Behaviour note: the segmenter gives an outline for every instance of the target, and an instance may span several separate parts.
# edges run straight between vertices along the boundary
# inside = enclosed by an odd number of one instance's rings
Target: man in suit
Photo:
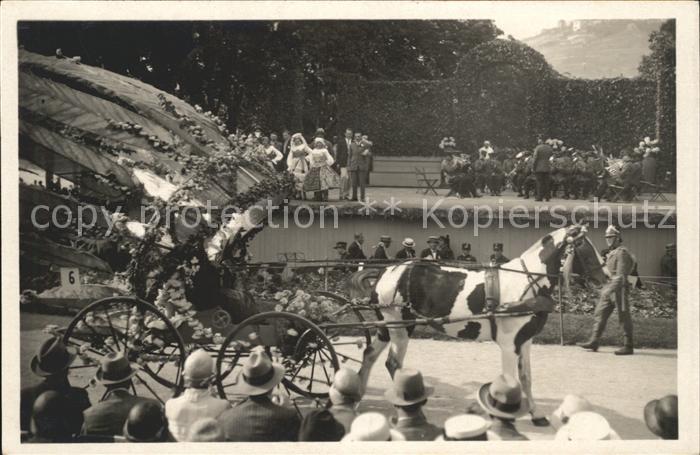
[[[414,249],[415,243],[413,239],[409,238],[405,238],[402,244],[403,248],[396,254],[396,259],[411,259],[416,257],[416,253]]]
[[[471,254],[471,244],[469,243],[463,243],[462,246],[462,254],[457,257],[457,260],[475,264],[477,263],[477,259],[473,256]]]
[[[537,194],[535,201],[550,200],[550,178],[551,168],[550,159],[553,154],[553,150],[550,145],[541,141],[541,138],[538,138],[538,144],[534,150],[532,168],[535,175]]]
[[[220,415],[219,420],[226,436],[226,441],[241,442],[270,442],[297,441],[300,424],[299,417],[294,409],[276,404],[272,400],[272,391],[283,381],[286,369],[281,364],[273,363],[265,352],[261,349],[255,349],[248,356],[239,374],[237,383],[231,387],[231,392],[248,397]]]
[[[381,260],[385,260],[390,259],[386,252],[386,249],[390,246],[391,242],[391,237],[386,235],[381,235],[379,244],[376,247],[372,259]]]
[[[94,435],[109,436],[122,435],[124,426],[130,411],[135,404],[148,402],[161,406],[158,402],[149,398],[134,396],[128,391],[133,387],[132,379],[137,373],[138,366],[129,362],[124,352],[111,352],[102,360],[95,377],[96,381],[105,386],[107,390],[103,400],[84,411],[84,421],[82,431],[82,435]]]
[[[336,145],[336,150],[335,163],[338,167],[340,175],[340,200],[350,199],[348,195],[349,191],[348,161],[351,145],[353,141],[353,132],[351,128],[347,128],[345,131],[344,136]]]
[[[24,431],[30,431],[32,411],[36,399],[45,392],[52,391],[58,393],[71,409],[64,409],[68,427],[73,434],[78,434],[83,422],[82,412],[91,406],[87,392],[83,389],[71,386],[67,377],[68,368],[76,357],[76,353],[65,345],[60,338],[53,337],[43,343],[31,361],[31,369],[34,374],[43,378],[42,382],[34,386],[26,387],[21,390],[20,403],[20,428]]]
[[[421,259],[431,260],[435,261],[440,259],[439,247],[440,239],[436,236],[429,236],[427,243],[429,247],[423,250],[420,255]]]
[[[354,240],[348,248],[347,254],[347,258],[351,260],[363,260],[367,259],[367,258],[362,249],[362,246],[364,242],[364,238],[362,233],[356,233],[354,236]]]
[[[350,150],[348,160],[348,170],[351,182],[352,190],[352,195],[351,200],[358,200],[358,187],[359,189],[359,201],[365,201],[365,189],[369,170],[371,153],[365,142],[363,144],[361,133],[355,132],[353,142],[350,146]]]
[[[280,171],[286,170],[287,166],[287,159],[290,152],[291,146],[292,145],[291,140],[291,135],[288,129],[285,128],[282,133],[282,146],[278,149],[282,153],[283,157],[278,164]]]

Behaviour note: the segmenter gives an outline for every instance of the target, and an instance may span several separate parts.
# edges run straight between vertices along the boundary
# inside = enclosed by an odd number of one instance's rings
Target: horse
[[[548,425],[547,420],[535,405],[531,389],[530,349],[533,337],[540,332],[555,304],[549,296],[556,285],[561,263],[563,259],[566,283],[571,272],[587,277],[601,285],[609,278],[602,257],[586,235],[586,227],[580,226],[559,229],[543,237],[518,257],[500,266],[481,270],[471,270],[458,266],[441,265],[431,261],[408,261],[382,269],[366,269],[352,274],[350,290],[351,297],[368,296],[380,319],[388,321],[405,321],[416,317],[435,318],[449,316],[450,320],[463,320],[433,326],[449,336],[476,341],[494,341],[500,346],[502,371],[518,379],[528,404],[533,423],[539,426]],[[359,371],[364,393],[371,368],[387,345],[391,344],[386,366],[392,378],[396,370],[402,367],[412,328],[408,326],[381,328],[372,344],[365,351],[362,365]],[[493,312],[513,312],[512,316],[495,317]],[[483,318],[469,318],[483,314]]]

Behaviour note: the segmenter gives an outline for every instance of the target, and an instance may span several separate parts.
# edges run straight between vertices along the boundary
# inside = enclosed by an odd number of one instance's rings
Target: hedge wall
[[[338,131],[350,126],[369,134],[375,143],[374,152],[383,155],[432,155],[438,152],[437,145],[443,136],[454,136],[461,150],[474,152],[486,138],[499,147],[532,147],[537,133],[559,138],[571,145],[588,149],[593,144],[600,144],[607,152],[633,146],[645,136],[655,137],[656,107],[656,84],[639,79],[615,79],[589,80],[565,78],[553,71],[541,54],[516,41],[496,40],[477,47],[458,68],[454,78],[440,81],[368,81],[356,76],[347,76],[341,87],[338,102]],[[666,129],[673,128],[674,122],[666,122]]]

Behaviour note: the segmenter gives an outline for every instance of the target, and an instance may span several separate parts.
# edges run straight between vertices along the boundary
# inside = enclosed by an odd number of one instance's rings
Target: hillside
[[[539,35],[522,40],[527,44],[542,53],[555,70],[567,76],[583,78],[633,77],[638,75],[637,68],[643,55],[649,54],[648,37],[652,31],[658,30],[663,20],[582,20],[567,22],[561,21],[558,27],[543,30]]]

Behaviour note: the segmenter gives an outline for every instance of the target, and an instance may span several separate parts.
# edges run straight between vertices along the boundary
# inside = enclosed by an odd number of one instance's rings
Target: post
[[[562,277],[561,272],[558,275],[558,281],[557,286],[558,292],[559,308],[560,330],[560,343],[563,347],[564,343],[564,328],[563,309],[562,290],[561,286],[562,282]]]
[[[327,291],[328,291],[328,268],[329,264],[327,259],[324,266],[324,290]]]

